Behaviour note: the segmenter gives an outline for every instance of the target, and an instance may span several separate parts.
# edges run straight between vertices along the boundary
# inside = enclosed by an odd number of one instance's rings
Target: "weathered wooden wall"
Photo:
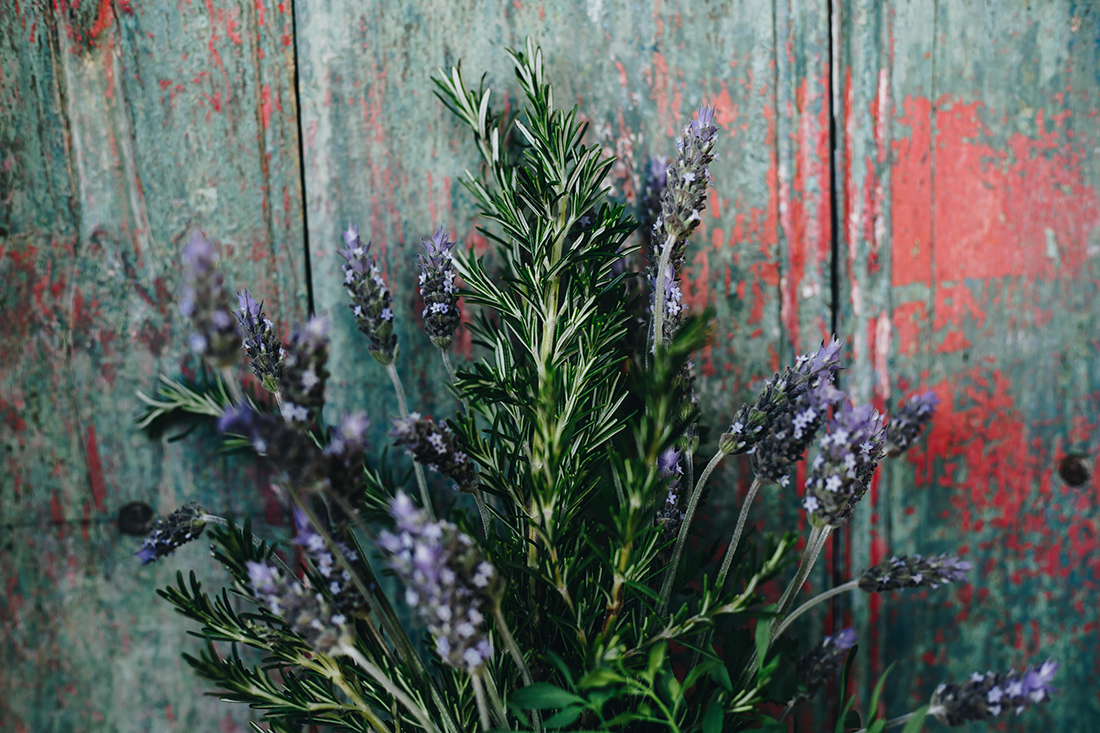
[[[70,14],[43,0],[0,5],[0,440],[7,451],[0,472],[0,620],[7,663],[0,675],[0,730],[238,730],[248,711],[198,699],[202,688],[176,658],[187,637],[152,589],[192,562],[213,584],[223,577],[196,553],[143,570],[131,563],[137,541],[119,536],[112,524],[118,505],[139,498],[165,510],[194,497],[223,512],[265,514],[260,482],[240,464],[210,462],[210,436],[152,443],[133,430],[134,390],[150,388],[154,374],[192,368],[174,303],[181,236],[198,224],[225,249],[232,285],[251,285],[284,323],[302,317],[308,297],[334,320],[333,408],[367,407],[380,435],[397,404],[346,311],[335,249],[341,227],[355,221],[379,249],[395,296],[402,371],[412,408],[444,417],[452,411],[437,356],[419,330],[414,261],[420,239],[442,224],[461,242],[484,246],[459,175],[477,162],[470,144],[431,94],[429,74],[460,59],[470,79],[487,70],[502,105],[515,89],[503,49],[532,33],[543,46],[559,100],[575,100],[592,124],[591,136],[617,155],[613,195],[636,204],[649,156],[672,151],[674,134],[702,100],[717,105],[722,137],[710,203],[687,266],[686,302],[718,309],[717,338],[696,360],[710,444],[756,381],[836,328],[850,340],[852,365],[843,379],[859,398],[888,404],[920,387],[937,389],[945,408],[929,441],[884,471],[873,500],[827,558],[841,576],[886,553],[961,549],[976,562],[972,588],[859,602],[844,612],[870,633],[872,674],[896,658],[890,714],[899,714],[944,678],[1054,655],[1064,660],[1061,700],[1021,722],[1029,729],[1088,730],[1097,705],[1097,482],[1073,491],[1060,484],[1053,465],[1072,443],[1094,447],[1100,380],[1097,364],[1098,142],[1100,16],[1094,7],[1066,2],[727,0],[699,4],[590,2],[277,2],[273,0],[81,1]],[[730,465],[710,498],[719,513],[738,506],[745,467]],[[757,516],[770,527],[796,516],[797,497],[771,492]],[[301,156],[294,82],[299,74]],[[468,340],[458,339],[458,359],[471,355]]]

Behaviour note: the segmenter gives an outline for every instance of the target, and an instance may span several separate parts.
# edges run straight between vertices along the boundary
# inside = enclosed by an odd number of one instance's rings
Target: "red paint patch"
[[[105,512],[106,487],[104,479],[102,462],[99,453],[94,425],[89,425],[85,439],[85,452],[89,482],[96,510],[100,512]]]

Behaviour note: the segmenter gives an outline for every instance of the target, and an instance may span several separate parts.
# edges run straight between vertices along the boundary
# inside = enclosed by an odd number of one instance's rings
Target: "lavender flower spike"
[[[180,307],[180,312],[191,320],[192,332],[190,336],[190,343],[193,350],[202,356],[214,367],[219,369],[232,366],[238,361],[242,340],[237,325],[227,306],[228,301],[223,282],[223,277],[217,266],[217,255],[210,243],[196,230],[192,234],[183,254],[184,274],[184,286]]]
[[[667,167],[664,190],[661,199],[661,214],[654,226],[653,239],[658,247],[671,240],[671,261],[677,280],[682,270],[684,251],[687,239],[700,222],[700,214],[705,209],[707,185],[709,177],[709,165],[714,159],[713,149],[716,139],[717,128],[713,123],[715,107],[705,105],[700,107],[697,118],[686,126],[677,141],[677,155],[672,164]],[[657,265],[655,259],[651,266]]]
[[[902,403],[891,417],[887,426],[885,437],[888,455],[896,457],[913,445],[934,416],[939,400],[938,396],[931,391],[911,396],[908,401]]]
[[[459,490],[468,493],[474,492],[478,484],[478,479],[473,466],[467,455],[456,446],[454,434],[444,423],[437,424],[430,418],[424,418],[414,411],[407,419],[397,418],[393,419],[394,428],[388,434],[395,439],[395,444],[406,447],[407,451],[416,461],[430,470],[434,470],[455,481]]]
[[[286,352],[275,333],[274,325],[263,312],[263,304],[255,300],[248,289],[238,291],[239,310],[235,315],[244,334],[243,348],[249,359],[251,370],[267,391],[277,394],[283,370]]]
[[[141,559],[144,566],[160,558],[170,555],[179,547],[198,538],[202,533],[206,524],[206,511],[194,501],[173,512],[163,519],[158,519],[151,533],[144,541],[141,549],[135,555]]]
[[[329,373],[326,368],[328,354],[330,322],[323,316],[313,316],[304,327],[293,332],[286,351],[283,376],[278,386],[283,397],[282,414],[289,424],[307,429],[322,410],[325,400],[325,386]]]
[[[398,353],[397,341],[393,329],[392,297],[378,267],[374,256],[369,254],[371,243],[362,244],[356,225],[351,225],[343,235],[346,248],[338,252],[347,261],[343,266],[345,287],[352,302],[349,306],[354,313],[358,329],[368,337],[370,353],[374,359],[384,366],[393,363]]]
[[[436,651],[445,663],[457,669],[477,671],[492,657],[493,651],[485,624],[486,616],[493,611],[503,589],[501,580],[492,565],[487,562],[471,538],[446,521],[432,521],[427,511],[417,510],[407,495],[400,491],[392,502],[391,513],[395,520],[396,533],[382,531],[378,544],[391,555],[390,565],[405,584],[407,604],[417,609],[418,614],[436,640]]]
[[[865,570],[858,583],[860,589],[869,593],[884,592],[897,589],[926,587],[937,588],[941,585],[966,580],[966,572],[971,569],[971,562],[960,560],[956,555],[944,554],[925,558],[919,555],[894,557]]]
[[[668,449],[658,457],[658,469],[661,477],[668,480],[668,492],[664,506],[657,513],[657,523],[662,529],[662,536],[665,541],[672,541],[678,534],[685,515],[683,510],[679,509],[679,499],[682,487],[683,468],[681,462],[682,452],[674,447]]]
[[[883,455],[883,417],[869,405],[855,407],[846,402],[830,422],[826,436],[821,440],[821,450],[814,461],[811,473],[806,482],[806,497],[803,505],[807,511],[811,523],[818,527],[827,525],[837,527],[845,525],[856,504],[868,489],[872,477]]]
[[[294,507],[294,518],[297,531],[293,543],[302,546],[306,555],[323,580],[332,603],[341,614],[348,615],[353,614],[365,605],[365,601],[355,586],[351,575],[337,559],[301,509]],[[351,565],[359,561],[358,553],[342,542],[335,542],[336,548]]]
[[[781,439],[785,439],[798,432],[797,440],[801,446],[798,456],[812,440],[823,423],[825,414],[816,410],[812,414],[806,412],[813,402],[822,402],[826,405],[836,405],[842,396],[839,391],[826,388],[840,369],[839,354],[842,343],[834,337],[812,354],[798,356],[794,365],[768,379],[755,402],[743,406],[736,415],[727,432],[720,437],[719,447],[726,454],[754,453],[754,446],[768,436],[786,430],[781,424],[790,423],[791,432],[784,434]],[[795,415],[801,415],[797,429],[793,422]],[[821,391],[817,396],[807,394],[814,389]],[[791,444],[791,450],[797,449],[799,445]]]
[[[294,579],[284,577],[280,570],[267,564],[248,561],[247,565],[254,597],[262,605],[287,622],[293,632],[301,636],[311,649],[324,653],[330,653],[342,645],[342,638],[348,634],[346,615],[334,610],[321,594]]]
[[[427,332],[433,344],[442,349],[448,348],[461,319],[458,307],[458,298],[451,249],[457,242],[449,241],[441,225],[430,239],[422,241],[428,253],[419,256],[420,273],[419,278],[420,291],[425,307],[422,314]]]
[[[857,640],[857,636],[852,628],[846,628],[830,636],[826,636],[820,645],[800,658],[796,665],[796,673],[799,680],[806,689],[795,698],[795,701],[810,699],[819,689],[831,680],[846,656],[846,652],[854,646]]]
[[[963,684],[943,683],[937,687],[931,699],[929,713],[942,723],[954,727],[973,721],[988,721],[999,717],[1011,709],[1018,716],[1029,706],[1049,700],[1055,691],[1051,684],[1059,665],[1055,660],[1048,660],[1038,668],[1029,668],[1021,673],[1011,669],[1007,674],[990,672],[972,674],[970,679]]]

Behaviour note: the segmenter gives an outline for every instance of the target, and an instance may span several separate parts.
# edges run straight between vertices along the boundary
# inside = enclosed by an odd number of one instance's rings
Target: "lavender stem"
[[[659,343],[663,347],[663,322],[665,303],[665,291],[664,274],[670,260],[672,248],[676,240],[674,236],[669,235],[661,249],[661,254],[655,278],[655,295],[653,315],[653,343],[655,351]]]
[[[344,643],[335,650],[350,657],[354,662],[396,699],[403,704],[424,728],[432,733],[441,733],[439,727],[428,717],[427,712],[387,677],[383,671],[363,656],[354,646]]]
[[[758,476],[755,476],[740,510],[735,530],[725,556],[715,586],[719,593],[723,588],[746,523],[749,510],[763,482]]]
[[[469,673],[471,683],[474,689],[480,719],[481,729],[485,731],[489,730],[491,726],[485,693],[481,683],[480,675],[480,671],[471,670]]]
[[[402,382],[393,362],[385,366],[397,396],[401,418],[406,420],[410,417]],[[423,507],[428,511],[430,518],[434,521],[436,517],[430,498],[423,469],[419,463],[414,460],[413,465],[419,489]]]
[[[793,622],[793,621],[816,605],[837,595],[850,591],[859,589],[859,580],[858,578],[824,592],[812,598],[800,606],[784,619],[772,636],[772,641],[778,638]]]
[[[684,518],[681,524],[672,559],[670,564],[666,571],[661,590],[661,600],[659,610],[659,615],[664,615],[667,611],[677,567],[683,552],[702,489],[713,471],[725,455],[722,451],[718,451],[708,463],[692,491]]]

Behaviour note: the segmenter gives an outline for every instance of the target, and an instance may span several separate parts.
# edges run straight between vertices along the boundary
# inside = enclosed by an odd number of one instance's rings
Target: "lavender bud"
[[[671,340],[682,322],[685,307],[679,281],[677,278],[671,263],[665,267],[664,275],[661,279],[661,286],[665,288],[664,307],[665,312],[662,324],[663,338],[666,343]],[[658,286],[655,279],[651,278],[650,283],[655,291]]]
[[[1059,665],[1055,660],[1048,660],[1037,669],[1028,667],[1022,674],[1012,669],[1006,674],[989,672],[972,674],[970,679],[963,684],[943,683],[937,687],[931,699],[929,713],[942,723],[954,727],[973,721],[985,721],[995,719],[1011,709],[1018,716],[1030,705],[1048,701],[1055,691],[1051,684]]]
[[[458,307],[458,292],[455,283],[455,272],[453,268],[451,250],[455,243],[448,240],[441,225],[431,238],[423,241],[428,254],[419,256],[420,273],[419,278],[420,291],[425,307],[422,314],[427,332],[433,344],[442,349],[448,348],[461,319]]]
[[[943,554],[926,558],[919,555],[895,557],[866,569],[859,580],[859,588],[867,593],[884,592],[897,589],[927,587],[937,588],[941,585],[966,580],[965,573],[971,569],[971,562],[960,560],[956,555]]]
[[[657,523],[662,529],[662,540],[671,541],[678,535],[685,513],[679,508],[682,489],[681,481],[683,476],[683,468],[681,463],[682,453],[674,447],[668,449],[658,457],[658,468],[661,478],[666,479],[668,491],[664,505],[657,513]]]
[[[852,628],[846,628],[824,639],[820,645],[800,658],[796,664],[796,675],[805,688],[795,700],[805,700],[811,698],[818,690],[832,679],[843,662],[847,652],[856,644],[857,636]]]
[[[338,252],[347,261],[343,266],[345,288],[352,301],[350,307],[354,314],[359,330],[367,336],[372,357],[382,365],[392,364],[398,353],[396,336],[393,332],[392,298],[374,256],[369,254],[371,243],[364,245],[359,237],[357,225],[350,225],[344,236],[346,249]]]
[[[437,424],[430,418],[422,418],[419,413],[411,413],[407,419],[397,418],[393,419],[394,427],[388,434],[395,439],[395,444],[406,447],[409,454],[419,463],[430,469],[437,471],[455,482],[458,490],[471,494],[478,486],[478,479],[472,463],[466,454],[457,448],[453,433],[447,425],[441,423]]]
[[[307,433],[293,428],[286,422],[242,406],[228,408],[219,419],[218,428],[222,432],[241,436],[248,440],[256,453],[267,458],[274,472],[273,482],[286,487],[295,487],[303,491],[329,487],[329,463]]]
[[[235,315],[244,334],[243,348],[249,359],[251,370],[267,391],[274,393],[278,391],[284,365],[285,350],[275,334],[274,325],[264,314],[262,302],[255,301],[248,289],[238,291],[239,310]]]
[[[856,504],[867,491],[872,477],[883,455],[883,417],[869,405],[855,407],[846,402],[829,422],[827,433],[821,442],[821,451],[815,459],[806,484],[806,497],[803,505],[807,511],[811,522],[816,526],[828,525],[838,527],[846,523]]]
[[[346,415],[333,433],[329,445],[323,450],[329,465],[329,478],[333,490],[349,501],[355,501],[359,496],[363,481],[363,470],[367,444],[366,431],[370,424],[364,412],[357,412]]]
[[[714,160],[713,149],[716,138],[717,128],[713,123],[715,107],[701,106],[697,118],[686,126],[677,141],[677,154],[675,160],[667,168],[659,218],[654,226],[654,248],[657,252],[668,240],[672,240],[671,261],[677,280],[682,272],[684,251],[687,239],[700,222],[700,214],[705,209],[707,185],[709,178],[709,164]],[[651,268],[660,260],[654,259]]]
[[[330,653],[341,645],[342,638],[346,633],[347,616],[333,609],[321,594],[292,579],[285,578],[277,568],[263,563],[248,561],[247,565],[254,597],[259,603],[284,620],[293,632],[301,636],[311,649],[325,653]]]
[[[345,569],[313,526],[304,512],[296,507],[294,511],[294,518],[297,531],[293,543],[302,546],[306,555],[323,580],[328,595],[336,609],[346,616],[352,615],[365,605],[365,601],[355,585],[351,574]],[[334,545],[336,549],[350,565],[354,566],[359,560],[358,554],[345,543],[337,541]]]
[[[418,511],[405,493],[399,492],[392,502],[391,512],[396,524],[396,533],[382,531],[377,544],[391,555],[390,565],[406,586],[406,601],[413,607],[436,640],[436,650],[444,662],[458,669],[476,670],[492,657],[493,651],[485,625],[486,615],[492,612],[503,589],[501,580],[492,565],[488,563],[471,538],[459,531],[455,525],[446,521],[432,521],[426,511]]]
[[[815,412],[813,418],[808,420],[807,408],[814,402],[835,406],[843,395],[830,387],[834,375],[840,370],[839,357],[841,342],[835,338],[823,343],[813,354],[797,356],[795,365],[767,380],[758,398],[751,404],[745,405],[739,410],[727,432],[719,438],[719,447],[726,454],[754,453],[754,447],[768,436],[778,432],[784,432],[784,439],[788,439],[797,431],[800,435],[790,447],[792,451],[801,445],[798,458],[816,435],[825,417],[824,412]],[[796,426],[793,419],[799,414],[803,415]],[[819,390],[815,396],[806,394],[815,388]],[[779,476],[785,476],[787,471],[781,471]]]
[[[144,541],[141,549],[134,555],[141,559],[144,566],[160,558],[170,555],[179,547],[198,538],[204,532],[206,511],[194,501],[190,503],[176,510],[163,519],[158,519],[151,533]]]
[[[321,412],[325,401],[325,386],[329,373],[326,368],[329,342],[328,334],[330,326],[328,319],[323,316],[314,316],[306,323],[305,327],[297,330],[292,335],[285,355],[283,375],[278,387],[283,397],[282,412],[284,419],[291,425],[307,428]]]
[[[223,282],[223,277],[217,266],[218,258],[211,244],[197,231],[192,232],[190,240],[184,251],[184,288],[180,308],[182,314],[191,320],[192,331],[190,341],[192,348],[216,368],[231,367],[238,361],[241,344],[241,334],[227,306],[228,301]]]
[[[911,396],[908,401],[902,403],[891,417],[886,429],[885,438],[888,455],[896,457],[913,445],[933,418],[940,400],[934,392],[929,391],[924,393]]]

